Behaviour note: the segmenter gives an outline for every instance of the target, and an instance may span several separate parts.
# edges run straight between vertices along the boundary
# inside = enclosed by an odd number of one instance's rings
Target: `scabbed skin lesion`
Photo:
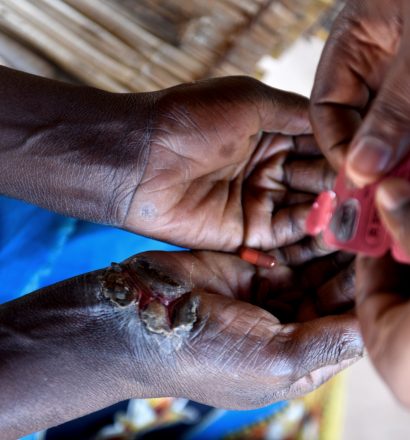
[[[100,278],[102,295],[118,307],[128,307],[134,305],[139,316],[146,329],[150,332],[167,336],[181,336],[190,332],[193,328],[197,319],[197,312],[199,304],[199,297],[192,292],[192,287],[175,279],[172,275],[157,267],[155,263],[143,257],[135,257],[120,264],[114,263],[104,271]]]
[[[112,263],[110,267],[106,269],[100,277],[101,290],[104,298],[111,300],[116,305],[120,307],[126,307],[136,302],[137,298],[136,292],[132,288],[132,283],[130,283],[129,275],[125,272],[120,264]]]
[[[154,301],[151,303],[144,309],[140,311],[141,318],[149,331],[160,334],[169,335],[184,332],[189,332],[192,330],[197,318],[197,311],[199,300],[197,296],[194,296],[189,293],[179,298],[171,308],[165,306],[158,301]]]

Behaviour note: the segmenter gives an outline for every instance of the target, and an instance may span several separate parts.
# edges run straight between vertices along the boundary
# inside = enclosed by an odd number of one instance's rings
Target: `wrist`
[[[0,114],[0,193],[22,199],[54,211],[88,220],[122,226],[130,202],[144,170],[148,146],[150,120],[156,94],[114,94],[91,88],[74,86],[7,70],[0,83],[0,96],[2,103]]]
[[[143,369],[139,377],[136,372],[135,358],[130,348],[130,336],[138,339],[138,335],[127,335],[129,312],[116,306],[102,296],[100,276],[102,272],[94,272],[41,290],[0,307],[0,351],[2,361],[0,365],[0,385],[3,397],[0,402],[0,430],[13,438],[67,421],[131,397],[146,397],[150,395],[151,389]],[[145,351],[143,339],[133,342]],[[16,401],[20,411],[15,411]],[[150,363],[143,357],[144,363]]]

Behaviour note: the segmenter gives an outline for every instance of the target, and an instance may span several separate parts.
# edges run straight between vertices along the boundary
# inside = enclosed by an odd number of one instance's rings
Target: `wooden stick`
[[[153,74],[149,77],[144,75],[143,71],[144,65],[148,62],[141,55],[103,28],[67,4],[60,0],[35,0],[31,2],[52,17],[54,21],[59,23],[66,28],[73,32],[80,38],[90,44],[95,50],[105,54],[132,69],[134,78],[140,82],[135,85],[142,89],[152,90],[164,86],[164,82],[169,81],[169,74],[162,80],[155,81],[157,75]],[[177,81],[178,77],[173,79]]]
[[[1,2],[16,13],[30,21],[33,25],[41,28],[43,32],[77,55],[83,60],[88,60],[88,63],[101,70],[124,85],[131,90],[140,88],[144,90],[145,86],[144,82],[139,79],[141,78],[136,77],[133,70],[125,66],[101,53],[86,42],[80,39],[77,35],[66,28],[58,26],[41,10],[34,7],[32,3],[26,0],[19,0],[17,3],[12,0],[1,0]]]
[[[11,68],[14,66],[9,65],[5,59],[0,56],[0,65],[5,67],[9,67]]]
[[[30,23],[4,5],[3,0],[0,0],[0,25],[7,31],[16,35],[24,40],[29,42],[42,51],[72,74],[87,83],[114,92],[125,92],[129,90],[99,70],[90,65],[85,62],[79,65],[79,60],[65,47]]]
[[[133,47],[137,47],[146,57],[155,62],[161,62],[169,66],[170,69],[177,69],[179,75],[184,71],[188,71],[199,76],[204,69],[203,65],[180,50],[162,41],[144,29],[122,10],[118,4],[113,4],[104,0],[98,2],[94,2],[79,0],[66,0],[66,2],[74,6],[90,17],[91,16],[108,30],[129,44]]]
[[[41,0],[42,3],[46,3],[50,12],[54,10],[60,12],[55,17],[62,23],[91,44],[97,49],[118,60],[134,70],[135,76],[143,76],[147,89],[154,89],[158,87],[163,87],[172,82],[179,82],[185,79],[177,76],[160,68],[156,65],[152,65],[149,60],[136,50],[128,45],[101,26],[61,0]],[[143,74],[145,71],[149,71],[148,75]]]
[[[6,34],[0,32],[0,56],[3,61],[2,64],[22,71],[46,77],[53,78],[56,76],[56,71],[55,67],[29,49]]]

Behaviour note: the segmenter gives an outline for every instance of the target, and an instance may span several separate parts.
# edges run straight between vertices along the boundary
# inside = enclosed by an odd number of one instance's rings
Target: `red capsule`
[[[274,267],[276,263],[276,259],[272,256],[263,252],[250,248],[246,247],[242,247],[239,252],[240,258],[249,263],[263,268],[270,268]]]

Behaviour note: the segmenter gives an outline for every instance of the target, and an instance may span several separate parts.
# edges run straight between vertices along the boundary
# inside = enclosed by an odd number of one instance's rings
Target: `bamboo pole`
[[[139,87],[136,83],[140,90],[147,89],[153,90],[167,85],[171,79],[169,75],[163,75],[163,71],[157,72],[152,72],[150,76],[144,75],[144,68],[146,68],[147,60],[136,51],[100,26],[61,0],[32,0],[33,4],[51,17],[53,21],[68,29],[77,35],[77,37],[89,44],[97,51],[106,55],[133,70],[133,77],[140,82]],[[179,78],[171,78],[176,82]]]
[[[248,16],[252,16],[256,14],[261,6],[259,1],[254,0],[250,1],[246,0],[220,0],[229,7],[236,10],[240,11],[242,14],[246,14]]]
[[[176,61],[182,65],[188,67],[192,75],[192,79],[198,78],[202,77],[204,72],[207,68],[208,64],[204,61],[207,59],[200,54],[205,51],[203,47],[197,49],[197,46],[193,51],[191,46],[186,45],[184,41],[181,41],[181,46],[178,48],[162,43],[161,50],[165,50],[166,52],[161,52],[169,62],[172,62],[167,52],[173,53],[176,49],[182,55],[184,59],[178,57],[172,58],[174,63]],[[105,3],[121,13],[120,7],[116,1],[112,0],[101,0]],[[190,60],[196,63],[200,66],[200,70],[196,71],[192,64],[186,64],[184,60]],[[145,32],[144,29],[134,25],[135,31],[137,32]],[[206,2],[199,0],[202,4],[202,9],[206,8]],[[150,37],[146,42],[149,40],[149,44],[156,44]],[[195,9],[194,6],[195,0],[192,1],[191,8]],[[71,1],[80,1],[78,0],[68,0]],[[144,38],[143,33],[140,37]],[[214,59],[214,55],[212,55],[212,60]]]
[[[149,76],[145,76],[147,81],[154,81],[153,85],[165,87],[170,82],[180,82],[186,80],[190,80],[191,76],[186,71],[180,70],[175,73],[176,69],[169,68],[168,64],[163,68],[158,64],[154,64],[136,48],[130,46],[100,25],[65,2],[61,0],[42,0],[42,2],[47,3],[50,8],[58,9],[62,14],[66,15],[68,20],[65,21],[65,25],[70,26],[77,32],[81,32],[81,36],[89,41],[100,50],[113,57],[139,72],[143,75],[144,71],[149,71]],[[85,28],[86,32],[82,29]]]
[[[128,90],[143,90],[146,85],[140,78],[136,77],[133,70],[110,58],[100,52],[66,28],[61,26],[56,27],[55,23],[41,10],[35,7],[30,1],[24,0],[19,0],[17,3],[12,0],[1,0],[2,3],[17,14],[21,15],[35,26],[41,28],[44,33],[79,56],[83,61],[87,60],[88,63],[103,72],[108,76],[115,78],[117,82],[124,84]]]
[[[0,17],[0,24],[31,43],[73,75],[90,84],[112,90],[135,91],[150,90],[160,87],[166,87],[182,81],[189,81],[213,74],[232,74],[251,73],[262,54],[274,52],[279,53],[316,20],[313,13],[319,13],[327,9],[332,0],[193,0],[189,1],[175,0],[52,0],[0,0],[0,5],[13,17],[14,23],[10,24],[10,18]],[[22,24],[24,28],[18,29],[16,23]]]
[[[41,57],[37,55],[27,48],[23,44],[19,43],[9,36],[0,32],[0,56],[3,61],[2,64],[20,70],[30,73],[46,77],[52,78],[56,76],[56,71],[55,67]]]
[[[137,47],[143,55],[153,62],[160,63],[182,76],[184,71],[188,71],[195,75],[200,75],[204,68],[202,64],[189,56],[181,50],[170,45],[162,41],[141,27],[117,4],[113,4],[104,0],[98,2],[86,2],[82,0],[66,0],[66,2],[73,6],[98,22],[111,32],[133,47]]]
[[[182,49],[173,46],[159,39],[147,31],[136,22],[135,17],[126,17],[125,14],[126,13],[116,1],[106,0],[101,0],[109,10],[110,9],[112,14],[118,14],[119,21],[124,19],[122,29],[116,29],[120,32],[124,30],[123,36],[133,41],[142,43],[141,50],[148,50],[150,54],[154,50],[155,55],[160,57],[169,62],[177,63],[179,68],[183,67],[194,73],[197,71],[199,73],[203,71],[204,67],[202,63],[189,55]],[[80,1],[78,0],[68,0],[71,1]]]
[[[165,41],[174,46],[180,46],[180,35],[184,25],[190,22],[193,17],[187,10],[182,8],[177,3],[176,5],[170,0],[166,2],[156,2],[141,0],[120,0],[121,7],[137,21],[141,26],[161,40]]]
[[[9,67],[11,68],[14,66],[10,66],[6,60],[0,56],[0,65],[5,67]]]
[[[70,73],[87,83],[103,89],[115,92],[126,92],[130,90],[128,89],[93,66],[79,60],[78,57],[73,55],[72,52],[48,35],[4,5],[3,0],[0,0],[0,26],[7,31],[32,44],[55,61]]]

